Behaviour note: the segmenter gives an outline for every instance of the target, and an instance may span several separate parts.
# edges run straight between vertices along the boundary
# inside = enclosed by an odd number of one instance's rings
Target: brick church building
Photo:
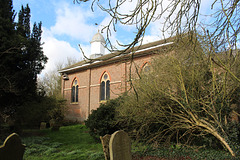
[[[115,52],[108,54],[104,54],[105,48],[105,41],[103,36],[99,33],[98,33],[93,36],[91,43],[91,54],[89,60],[84,60],[60,70],[62,77],[62,93],[63,97],[67,100],[67,104],[68,110],[66,116],[67,120],[78,121],[82,121],[86,119],[91,112],[91,110],[94,110],[98,108],[100,104],[110,99],[116,98],[125,92],[130,88],[129,83],[129,78],[133,79],[136,78],[136,73],[147,72],[150,70],[151,60],[156,56],[162,53],[166,55],[167,48],[173,43],[170,39],[157,41],[139,46],[135,47],[134,48],[119,55],[120,52]],[[92,62],[91,59],[96,59]]]

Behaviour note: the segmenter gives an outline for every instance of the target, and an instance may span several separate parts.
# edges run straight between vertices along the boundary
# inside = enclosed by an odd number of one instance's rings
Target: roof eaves
[[[87,60],[81,61],[75,64],[68,67],[62,69],[58,71],[59,73],[70,72],[81,68],[85,68],[85,67],[89,68],[90,66],[98,64],[97,66],[106,59],[108,62],[112,60],[114,58],[113,62],[114,61],[116,61],[116,57],[117,58],[125,56],[128,57],[129,55],[129,54],[133,53],[132,51],[135,53],[144,52],[144,51],[153,49],[169,45],[173,44],[175,42],[169,41],[159,40],[161,41],[154,42],[140,46],[138,46],[134,47],[130,53],[129,51],[121,54],[118,54],[122,52],[116,52],[105,55],[101,57],[96,61],[92,62],[89,61],[91,60]],[[153,44],[157,44],[158,42],[158,45],[150,45]],[[135,49],[137,51],[134,51]],[[105,64],[107,63],[102,63]],[[87,67],[88,65],[89,67]],[[163,43],[160,43],[161,42]]]

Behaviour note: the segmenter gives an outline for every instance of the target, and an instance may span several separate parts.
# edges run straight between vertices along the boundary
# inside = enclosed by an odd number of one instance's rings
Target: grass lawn
[[[35,134],[42,136],[30,136],[22,138],[23,142],[27,147],[24,156],[24,160],[104,160],[104,155],[102,149],[101,143],[96,143],[93,139],[88,133],[86,127],[82,125],[74,125],[72,126],[61,127],[59,131],[43,130],[39,131]],[[28,131],[28,132],[35,133],[32,131]]]
[[[21,138],[23,142],[27,147],[24,156],[24,160],[104,160],[104,156],[101,143],[96,143],[93,139],[88,133],[88,129],[83,125],[75,125],[69,126],[61,127],[59,131],[51,131],[50,129],[42,130],[33,130],[25,131],[26,136]],[[133,160],[181,160],[185,159],[192,160],[221,160],[240,159],[240,158],[232,158],[230,154],[226,151],[220,150],[219,151],[207,148],[203,149],[197,149],[193,147],[188,147],[184,146],[174,145],[168,148],[159,146],[155,147],[147,145],[140,143],[132,142],[132,146]]]

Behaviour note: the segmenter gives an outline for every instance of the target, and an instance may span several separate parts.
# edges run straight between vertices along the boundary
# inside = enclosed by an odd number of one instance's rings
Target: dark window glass
[[[144,74],[149,74],[152,70],[151,66],[147,63],[145,63],[145,65],[143,67],[141,72]]]
[[[73,81],[73,84],[71,94],[71,102],[78,102],[78,86],[79,88],[78,83],[76,79]]]
[[[100,100],[105,100],[105,83],[106,82],[102,81],[100,87]]]
[[[109,100],[110,98],[110,83],[109,79],[106,83],[106,99]]]
[[[78,84],[76,87],[76,101],[74,102],[78,102]]]
[[[75,86],[73,86],[72,89],[72,102],[75,102]]]
[[[110,98],[110,79],[109,75],[105,72],[102,76],[101,78],[100,89],[100,101],[109,100]]]
[[[144,72],[146,73],[150,72],[150,65],[149,67],[148,65],[144,67]]]

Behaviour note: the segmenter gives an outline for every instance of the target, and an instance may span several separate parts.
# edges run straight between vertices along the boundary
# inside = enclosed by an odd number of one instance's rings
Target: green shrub
[[[33,100],[30,100],[26,102],[21,106],[21,110],[18,111],[18,118],[25,127],[29,128],[34,128],[39,127],[40,123],[43,122],[49,122],[50,119],[53,119],[62,120],[64,117],[63,113],[64,111],[65,100],[60,99],[55,97],[51,97],[43,96],[44,97],[39,97]]]
[[[210,53],[204,53],[202,46],[196,45],[186,45],[181,42],[176,42],[173,47],[177,54],[165,54],[155,58],[151,63],[152,71],[147,74],[141,73],[141,78],[134,80],[134,92],[130,92],[123,101],[122,105],[116,110],[118,117],[117,118],[121,124],[125,123],[129,133],[133,135],[137,140],[149,142],[156,142],[160,143],[164,141],[166,145],[170,142],[189,144],[198,142],[202,145],[208,145],[212,147],[221,149],[226,148],[232,156],[236,156],[239,149],[237,143],[239,135],[239,126],[230,124],[231,120],[238,121],[235,117],[239,115],[238,106],[239,108],[239,83],[231,77],[228,73],[217,66],[211,61],[216,58],[226,60],[229,58],[224,54],[219,54],[214,56]],[[223,65],[227,65],[231,64],[230,61]],[[196,136],[198,141],[193,141]],[[234,112],[235,116],[231,117]],[[212,59],[208,58],[212,56]]]
[[[97,110],[93,110],[92,113],[85,122],[86,126],[90,129],[89,133],[95,140],[99,140],[99,136],[103,136],[107,134],[111,134],[115,132],[116,130],[120,129],[119,125],[117,125],[115,116],[116,112],[115,111],[116,107],[118,107],[121,102],[122,98],[120,96],[119,98],[107,101],[106,103],[102,103],[98,109]]]

